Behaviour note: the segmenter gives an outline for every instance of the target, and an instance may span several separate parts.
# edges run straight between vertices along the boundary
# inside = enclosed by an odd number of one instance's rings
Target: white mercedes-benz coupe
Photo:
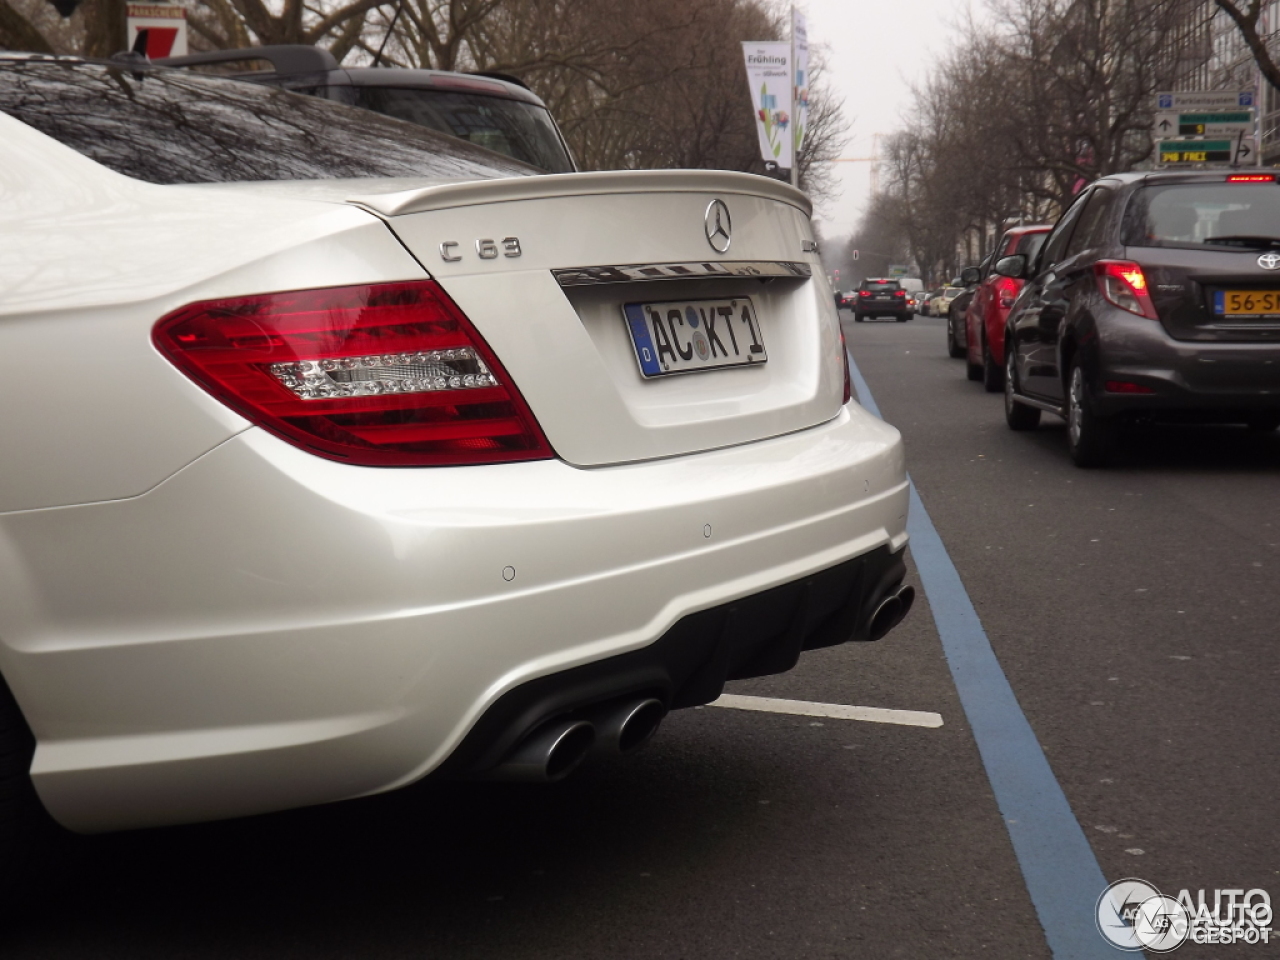
[[[500,155],[388,118],[284,91],[126,63],[14,56],[0,62],[0,870],[42,810],[73,831],[91,832],[239,816],[380,793],[426,777],[558,779],[591,752],[624,753],[646,740],[669,710],[714,701],[727,680],[788,671],[806,649],[883,637],[905,614],[913,594],[903,583],[907,487],[900,434],[851,401],[842,337],[802,194],[771,179],[723,171],[631,171],[542,176]]]

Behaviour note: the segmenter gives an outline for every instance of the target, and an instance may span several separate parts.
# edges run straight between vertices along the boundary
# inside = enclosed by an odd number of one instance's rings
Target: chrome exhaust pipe
[[[485,775],[485,779],[505,781],[540,782],[555,782],[567,776],[578,766],[591,750],[596,738],[595,729],[591,723],[581,720],[559,720],[541,727],[523,741],[500,763]]]
[[[626,755],[638,749],[652,737],[668,712],[663,703],[654,697],[639,700],[616,703],[597,709],[590,717],[597,734],[595,746],[596,752],[614,755]]]
[[[911,585],[900,587],[880,602],[872,616],[869,628],[869,640],[874,641],[881,639],[903,620],[913,605],[916,593]]]

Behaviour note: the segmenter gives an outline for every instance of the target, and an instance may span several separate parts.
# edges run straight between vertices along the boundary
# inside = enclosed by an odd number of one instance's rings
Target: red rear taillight
[[[896,297],[905,297],[905,291],[899,290],[893,292]]]
[[[859,292],[859,297],[870,297],[872,292],[864,290]]]
[[[210,393],[248,419],[288,441],[329,459],[372,467],[473,464],[552,458],[553,452],[515,386],[473,326],[433,280],[258,295],[191,304],[158,321],[152,339],[162,354]]]
[[[1155,393],[1154,389],[1144,385],[1126,381],[1119,381],[1109,380],[1104,383],[1106,392],[1124,394],[1139,394],[1146,395]]]
[[[1233,174],[1226,177],[1227,182],[1236,183],[1276,182],[1276,178],[1274,174]]]
[[[994,290],[1001,308],[1007,309],[1012,306],[1021,286],[1020,281],[1008,277],[998,276],[994,284]]]
[[[1099,290],[1107,301],[1124,310],[1154,320],[1159,319],[1150,296],[1144,272],[1138,264],[1132,262],[1103,260],[1096,263],[1094,268]]]

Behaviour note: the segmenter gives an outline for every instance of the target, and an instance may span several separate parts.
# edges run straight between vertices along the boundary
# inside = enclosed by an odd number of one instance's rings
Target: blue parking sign
[[[1172,109],[1174,99],[1171,94],[1162,94],[1158,96],[1158,105],[1160,109]]]
[[[1242,107],[1252,107],[1254,104],[1254,94],[1251,92],[1240,92],[1238,99],[1238,105]]]

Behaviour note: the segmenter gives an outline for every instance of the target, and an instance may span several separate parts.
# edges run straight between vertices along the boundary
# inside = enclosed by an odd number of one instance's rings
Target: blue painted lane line
[[[1055,960],[1088,960],[1133,955],[1110,945],[1098,932],[1095,922],[1095,906],[1107,883],[1090,846],[999,663],[956,569],[912,482],[908,521],[911,550],[966,717],[972,730],[1028,890]],[[849,354],[850,371],[859,400],[872,414],[882,416],[858,367]]]

